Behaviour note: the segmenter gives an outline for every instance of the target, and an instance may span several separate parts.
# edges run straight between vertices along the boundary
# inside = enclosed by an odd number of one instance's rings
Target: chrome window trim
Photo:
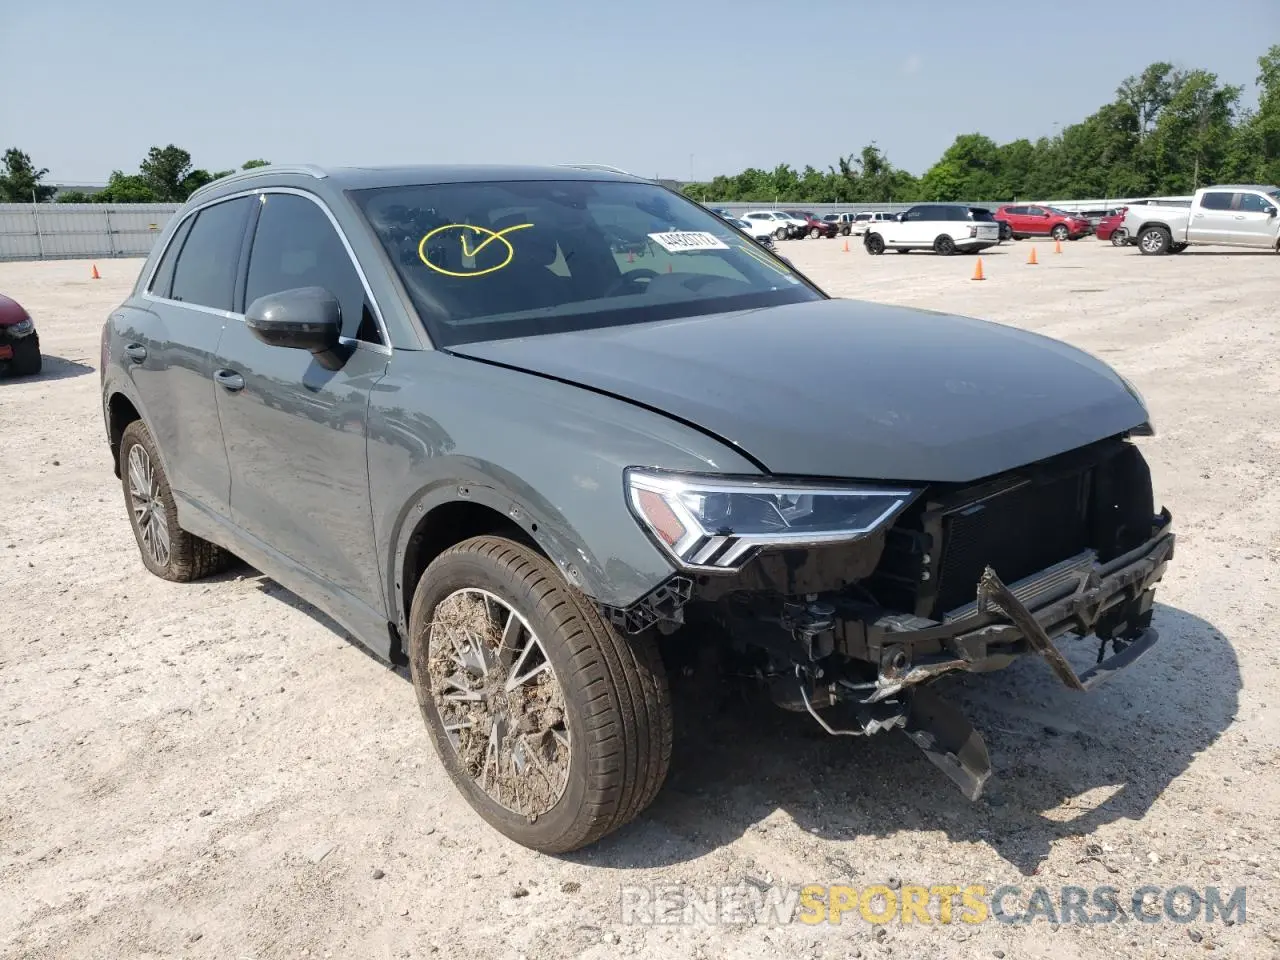
[[[337,234],[360,280],[373,312],[383,343],[375,344],[349,337],[339,337],[339,343],[391,356],[393,352],[390,335],[380,306],[363,269],[347,237],[330,208],[320,197],[301,189],[287,186],[263,186],[218,197],[198,205],[184,215],[168,238],[148,276],[141,295],[143,300],[174,305],[244,322],[244,314],[232,311],[225,311],[201,305],[154,295],[150,290],[156,274],[170,246],[185,222],[207,208],[216,204],[246,197],[258,196],[260,204],[268,194],[289,194],[304,197],[318,206],[324,213]]]

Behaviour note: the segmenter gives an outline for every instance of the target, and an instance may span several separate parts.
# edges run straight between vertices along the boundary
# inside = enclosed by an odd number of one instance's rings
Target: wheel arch
[[[120,478],[119,459],[119,451],[124,431],[131,422],[140,421],[148,425],[139,405],[134,398],[121,389],[115,389],[107,397],[104,404],[105,415],[109,446],[115,475]]]

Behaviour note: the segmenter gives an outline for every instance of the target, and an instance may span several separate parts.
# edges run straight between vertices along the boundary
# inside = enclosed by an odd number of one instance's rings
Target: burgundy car
[[[1116,246],[1124,246],[1127,242],[1127,233],[1122,226],[1127,212],[1127,208],[1119,208],[1100,220],[1095,231],[1096,238],[1102,241],[1109,241]]]
[[[13,299],[0,294],[0,375],[7,374],[22,376],[40,373],[42,363],[38,336],[33,322],[25,309]]]
[[[812,212],[796,210],[786,210],[785,213],[798,219],[805,221],[806,226],[801,236],[812,238],[824,237],[833,238],[840,232],[840,226],[836,223],[819,219]]]
[[[1029,204],[1002,205],[995,214],[996,219],[1003,224],[1007,222],[1012,239],[1020,239],[1033,236],[1050,236],[1057,240],[1076,240],[1091,233],[1091,226],[1088,220],[1081,216],[1044,205]],[[1002,235],[1006,232],[1002,226]]]

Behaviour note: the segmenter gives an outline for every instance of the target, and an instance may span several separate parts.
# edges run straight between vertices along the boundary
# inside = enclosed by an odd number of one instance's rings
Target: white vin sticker
[[[652,233],[647,236],[669,253],[673,253],[706,250],[725,250],[729,249],[728,245],[709,232],[677,232]]]

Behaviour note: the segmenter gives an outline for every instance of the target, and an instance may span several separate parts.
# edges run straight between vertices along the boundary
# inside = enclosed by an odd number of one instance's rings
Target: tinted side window
[[[231,311],[237,267],[248,214],[253,200],[249,196],[210,205],[198,214],[178,256],[173,276],[171,298],[192,304]]]
[[[1231,200],[1232,194],[1228,192],[1207,192],[1202,197],[1201,205],[1204,209],[1221,210],[1228,210],[1231,206]]]
[[[904,218],[908,221],[920,221],[925,219],[931,208],[924,206],[917,206],[908,210]]]
[[[1238,209],[1243,212],[1256,212],[1260,213],[1265,211],[1267,207],[1271,206],[1270,202],[1262,196],[1257,194],[1241,194]]]
[[[249,304],[261,296],[302,287],[316,286],[327,289],[341,304],[342,332],[344,336],[381,343],[381,338],[366,301],[364,287],[352,261],[336,230],[323,210],[309,199],[295,194],[267,193],[264,197],[250,256],[244,303]]]
[[[166,249],[153,277],[149,291],[156,296],[166,298],[170,296],[173,275],[177,257],[194,222],[195,217],[189,217],[179,225]]]

